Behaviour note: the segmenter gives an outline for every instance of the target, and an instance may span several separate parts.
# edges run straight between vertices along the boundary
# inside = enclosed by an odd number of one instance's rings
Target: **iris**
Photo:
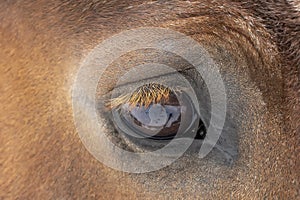
[[[133,93],[117,98],[110,102],[110,105],[113,111],[115,118],[115,124],[121,132],[130,137],[141,138],[145,138],[157,140],[167,140],[172,139],[176,136],[184,137],[193,131],[194,132],[198,130],[199,134],[204,135],[205,128],[196,111],[191,100],[188,95],[188,94],[181,90],[174,90],[161,84],[155,83],[148,83],[137,88]]]

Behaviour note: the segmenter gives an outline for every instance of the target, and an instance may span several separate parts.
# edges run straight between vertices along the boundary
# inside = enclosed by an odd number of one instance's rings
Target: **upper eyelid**
[[[155,76],[151,76],[145,79],[139,79],[132,81],[128,81],[124,83],[119,84],[111,90],[110,90],[103,96],[111,95],[113,91],[113,90],[118,89],[122,90],[122,88],[126,88],[126,87],[134,85],[140,82],[141,81],[146,81],[155,80],[159,78],[171,76],[176,74],[177,73],[183,73],[194,69],[194,67],[187,67],[187,68],[180,70],[175,71],[177,72],[172,72],[161,74]]]

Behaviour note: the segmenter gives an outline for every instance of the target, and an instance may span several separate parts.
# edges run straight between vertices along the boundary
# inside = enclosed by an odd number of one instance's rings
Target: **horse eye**
[[[130,94],[114,99],[108,104],[111,106],[114,119],[114,124],[117,130],[129,138],[136,141],[145,139],[156,140],[170,140],[176,137],[191,137],[197,133],[196,138],[203,139],[205,135],[205,128],[201,120],[194,107],[193,103],[189,97],[189,95],[183,91],[179,90],[175,90],[161,84],[155,83],[148,83],[139,87]]]

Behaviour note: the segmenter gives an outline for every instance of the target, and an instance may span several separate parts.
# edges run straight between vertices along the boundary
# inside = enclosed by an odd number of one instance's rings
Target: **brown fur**
[[[4,0],[0,4],[0,66],[1,70],[0,161],[0,199],[100,199],[110,197],[117,198],[186,198],[217,199],[235,198],[242,199],[295,199],[299,198],[299,132],[300,106],[299,108],[300,23],[299,12],[285,0],[263,2],[254,0],[238,1],[205,1],[141,1],[137,0],[129,1],[116,0],[106,1],[31,0],[17,1]],[[191,36],[205,46],[221,66],[223,74],[232,74],[226,81],[241,88],[243,107],[231,106],[235,117],[240,119],[239,133],[242,137],[240,145],[240,158],[232,169],[209,161],[198,161],[191,156],[184,157],[173,165],[160,171],[139,175],[126,174],[107,168],[91,156],[81,143],[74,126],[71,102],[71,88],[81,60],[93,47],[106,38],[123,30],[146,26],[168,27]],[[239,101],[236,92],[232,90],[229,96],[232,102]],[[114,79],[113,74],[105,79]],[[242,121],[242,115],[247,116]],[[229,65],[234,61],[236,65]],[[266,102],[265,106],[260,102]]]

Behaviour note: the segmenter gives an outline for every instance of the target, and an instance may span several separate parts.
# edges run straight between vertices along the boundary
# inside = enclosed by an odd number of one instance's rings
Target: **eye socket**
[[[192,103],[187,94],[182,91],[175,91],[163,85],[155,83],[148,83],[137,88],[132,94],[128,95],[128,99],[123,97],[120,101],[119,97],[110,103],[116,106],[112,110],[115,120],[115,126],[117,126],[120,131],[130,137],[141,138],[146,138],[156,140],[168,140],[172,139],[176,136],[184,137],[188,136],[190,131],[194,128],[195,124],[201,121]],[[204,126],[201,125],[202,129],[198,129],[200,134],[204,135],[203,130]]]
[[[110,71],[107,71],[108,76],[102,76],[98,84],[97,99],[97,112],[99,121],[107,126],[105,135],[117,146],[128,151],[139,152],[158,150],[173,141],[186,141],[192,139],[203,140],[206,136],[206,127],[208,126],[210,118],[210,96],[205,83],[200,75],[195,70],[192,65],[176,55],[166,52],[155,52],[155,57],[160,58],[160,62],[144,62],[145,57],[152,56],[154,50],[148,49],[142,52],[142,59],[132,59],[141,54],[141,52],[133,52],[129,53],[132,63],[128,61],[128,55],[125,55],[110,65]],[[153,112],[152,119],[161,119],[164,126],[149,126],[151,121],[149,114],[150,109]],[[109,89],[104,89],[103,85],[108,85],[110,81],[114,83]],[[118,70],[124,64],[130,63],[130,66],[122,67],[123,71]],[[117,68],[115,69],[113,76],[109,73],[113,68]],[[169,63],[165,63],[167,58]],[[165,111],[167,115],[167,121],[165,115]],[[203,141],[199,141],[195,143],[200,143]],[[162,113],[161,117],[157,116]],[[174,109],[171,113],[170,109]],[[144,118],[140,115],[144,114]],[[194,151],[198,151],[195,147]]]

